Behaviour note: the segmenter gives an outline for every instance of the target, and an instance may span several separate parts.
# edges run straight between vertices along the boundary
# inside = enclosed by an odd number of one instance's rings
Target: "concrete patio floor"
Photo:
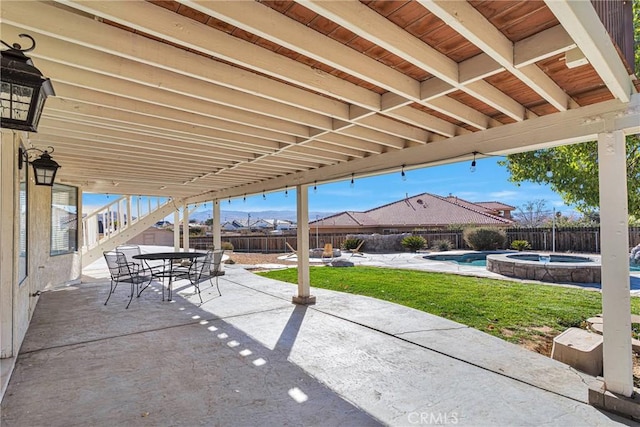
[[[106,269],[87,270],[82,284],[44,293],[39,301],[2,403],[1,426],[145,425],[270,426],[296,425],[341,426],[384,425],[400,426],[445,424],[514,426],[519,425],[583,426],[633,424],[628,420],[601,411],[587,404],[588,387],[599,381],[555,361],[460,324],[405,307],[365,297],[313,288],[318,304],[309,307],[291,304],[295,286],[259,277],[238,266],[227,266],[226,275],[220,278],[221,297],[205,283],[202,304],[185,282],[177,282],[173,302],[161,301],[160,284],[154,284],[126,309],[128,286],[118,288],[106,307],[103,303],[109,289]]]

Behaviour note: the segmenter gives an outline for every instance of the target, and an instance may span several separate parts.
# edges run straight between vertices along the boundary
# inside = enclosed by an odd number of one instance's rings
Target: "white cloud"
[[[503,191],[493,192],[489,193],[489,196],[493,198],[505,200],[517,200],[521,194],[518,192],[509,190],[505,190]]]

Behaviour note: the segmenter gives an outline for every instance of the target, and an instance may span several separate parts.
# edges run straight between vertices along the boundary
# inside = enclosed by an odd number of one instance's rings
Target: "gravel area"
[[[237,264],[249,265],[268,264],[276,264],[295,265],[296,263],[295,259],[292,261],[277,259],[287,254],[283,253],[271,253],[267,254],[263,253],[243,253],[233,252],[228,254],[231,260]]]

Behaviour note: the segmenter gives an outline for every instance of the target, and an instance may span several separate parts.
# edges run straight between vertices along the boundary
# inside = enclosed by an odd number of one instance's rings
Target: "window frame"
[[[79,194],[78,187],[55,183],[54,182],[51,192],[51,226],[50,249],[50,256],[54,257],[55,256],[71,254],[78,252],[79,242],[78,230],[79,226],[78,220],[79,202],[78,198]],[[70,211],[71,215],[75,214],[75,220],[69,221],[67,223],[75,222],[75,229],[72,227],[65,227],[56,217],[55,206],[54,202],[55,198],[55,194],[59,193],[63,188],[65,193],[73,194],[75,201],[74,205],[68,204],[64,206],[76,208],[74,213]],[[64,230],[75,230],[75,235],[67,235],[66,241],[74,244],[69,246],[65,249],[58,249],[54,248],[54,243],[59,236],[59,233]],[[58,231],[54,228],[57,224],[59,226]]]

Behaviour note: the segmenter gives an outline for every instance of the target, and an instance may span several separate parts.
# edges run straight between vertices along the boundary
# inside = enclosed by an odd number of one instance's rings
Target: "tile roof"
[[[483,206],[493,210],[514,210],[517,208],[516,207],[502,203],[503,202],[493,201],[487,201],[485,202],[473,202],[477,205]]]
[[[490,214],[487,208],[458,198],[448,197],[443,197],[427,193],[424,193],[410,197],[362,212],[347,211],[341,212],[312,223],[322,227],[329,227],[398,226],[413,226],[417,227],[467,224],[488,225],[509,225],[514,221]]]

